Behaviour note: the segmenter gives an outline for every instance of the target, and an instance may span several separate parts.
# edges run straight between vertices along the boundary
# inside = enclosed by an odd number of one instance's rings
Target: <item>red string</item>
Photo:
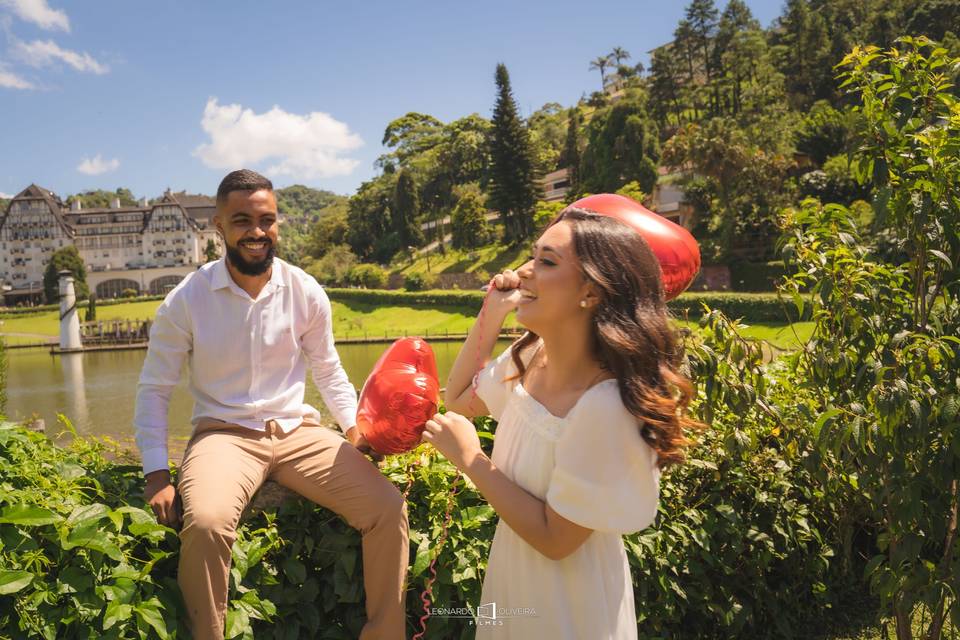
[[[426,632],[427,622],[430,617],[430,609],[433,595],[432,588],[437,576],[436,563],[441,553],[449,532],[449,527],[452,521],[452,510],[455,496],[459,493],[461,476],[458,471],[451,485],[451,489],[448,498],[445,516],[441,529],[441,535],[435,547],[436,553],[432,559],[429,568],[430,576],[426,579],[425,587],[420,596],[424,613],[419,619],[420,631],[413,636],[412,640],[421,640]],[[477,397],[476,388],[476,375],[483,366],[483,354],[481,348],[483,337],[483,320],[487,298],[495,288],[494,279],[491,279],[479,313],[477,317],[477,345],[474,376],[471,377],[471,402]],[[408,469],[409,480],[403,494],[406,500],[413,483],[413,471]],[[411,468],[418,463],[414,462]]]

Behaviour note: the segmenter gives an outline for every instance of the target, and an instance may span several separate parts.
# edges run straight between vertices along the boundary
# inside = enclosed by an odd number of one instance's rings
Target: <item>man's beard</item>
[[[262,260],[255,262],[247,261],[240,252],[239,247],[232,247],[225,242],[227,258],[231,265],[235,267],[240,273],[249,276],[258,276],[263,274],[271,267],[273,259],[275,255],[275,245],[269,240],[265,239],[261,241],[268,244],[266,256]]]

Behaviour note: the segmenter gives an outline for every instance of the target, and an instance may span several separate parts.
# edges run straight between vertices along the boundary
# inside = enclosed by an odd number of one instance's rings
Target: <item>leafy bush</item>
[[[436,277],[428,273],[416,272],[412,272],[404,275],[403,286],[406,291],[420,291],[432,288],[436,281]]]
[[[388,276],[386,271],[378,265],[374,264],[359,264],[352,268],[349,273],[349,280],[354,284],[370,289],[381,289],[386,285]]]
[[[306,271],[320,283],[336,286],[341,286],[348,284],[351,271],[357,264],[358,260],[346,244],[329,247],[321,258],[313,261],[306,267]]]
[[[938,640],[949,622],[960,628],[960,545],[957,541],[960,473],[960,301],[957,296],[960,274],[960,107],[952,79],[960,73],[960,59],[950,59],[946,50],[924,38],[902,38],[894,49],[857,48],[841,62],[843,80],[861,117],[858,133],[860,141],[854,163],[861,181],[873,183],[876,224],[886,227],[900,250],[877,252],[861,238],[857,221],[846,207],[809,200],[789,218],[784,251],[797,271],[790,283],[797,306],[812,306],[815,325],[810,347],[797,355],[797,375],[817,396],[810,409],[821,450],[834,452],[844,463],[840,474],[824,475],[825,489],[852,502],[867,502],[866,514],[877,522],[876,548],[864,573],[876,595],[894,617],[898,640],[912,640],[914,621],[919,618],[924,639]],[[808,297],[798,293],[802,287],[810,288]]]

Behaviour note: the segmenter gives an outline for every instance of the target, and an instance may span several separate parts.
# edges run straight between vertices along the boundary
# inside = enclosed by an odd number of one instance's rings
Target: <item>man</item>
[[[402,638],[404,634],[404,581],[408,560],[408,528],[405,502],[399,492],[360,451],[370,449],[355,426],[357,399],[333,344],[330,303],[323,289],[306,273],[273,256],[278,242],[277,205],[271,182],[255,172],[243,169],[226,175],[218,189],[215,222],[226,247],[226,257],[204,265],[173,289],[158,309],[138,387],[134,422],[146,480],[145,495],[160,522],[170,526],[182,526],[178,581],[186,604],[194,637],[223,639],[231,550],[240,514],[262,482],[269,478],[338,513],[361,532],[367,620],[360,638]],[[194,432],[184,454],[177,488],[172,487],[168,468],[167,419],[169,399],[185,360],[190,364]],[[319,424],[316,410],[303,402],[307,362],[325,402],[350,441]],[[176,504],[177,493],[182,501],[182,519]]]

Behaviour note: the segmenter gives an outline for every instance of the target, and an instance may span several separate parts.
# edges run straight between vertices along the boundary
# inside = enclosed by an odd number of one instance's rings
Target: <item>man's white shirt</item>
[[[295,429],[305,417],[320,418],[317,410],[304,402],[307,365],[326,405],[343,430],[355,425],[358,397],[343,368],[334,345],[330,299],[315,279],[300,269],[274,257],[270,280],[255,300],[232,280],[223,259],[208,263],[186,277],[161,303],[150,331],[149,348],[139,380],[134,421],[136,441],[142,455],[144,474],[168,467],[168,412],[170,397],[180,378],[184,361],[190,368],[189,387],[195,401],[192,424],[202,417],[214,418],[264,432],[267,420],[275,420],[286,433]]]

